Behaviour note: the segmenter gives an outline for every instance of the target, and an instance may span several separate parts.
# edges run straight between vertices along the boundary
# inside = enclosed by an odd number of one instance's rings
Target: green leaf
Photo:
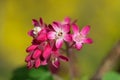
[[[102,80],[120,80],[120,74],[118,74],[118,73],[114,71],[111,71],[107,73],[103,76]]]
[[[12,80],[53,80],[53,78],[51,74],[46,66],[42,66],[37,69],[33,69],[35,68],[29,70],[25,67],[22,67],[15,70],[11,79]]]

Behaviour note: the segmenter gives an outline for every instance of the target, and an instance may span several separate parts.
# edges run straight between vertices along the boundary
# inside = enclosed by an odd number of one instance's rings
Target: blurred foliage
[[[120,74],[114,71],[110,71],[106,73],[105,73],[101,80],[120,80]],[[89,80],[91,79],[87,76],[83,76],[80,80]]]
[[[88,76],[84,76],[79,80],[90,80]]]
[[[109,71],[111,72],[107,72],[103,77],[102,80],[120,80],[120,74],[118,74],[118,73],[114,71]]]
[[[18,68],[13,72],[13,75],[11,79],[12,80],[53,80],[52,76],[47,67],[46,66],[42,66],[37,69],[32,69],[28,70],[26,67],[26,66]]]

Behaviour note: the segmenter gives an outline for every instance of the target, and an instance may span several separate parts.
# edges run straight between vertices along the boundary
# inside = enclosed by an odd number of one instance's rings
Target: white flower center
[[[63,38],[64,38],[64,32],[60,31],[59,31],[57,32],[56,33],[56,39]]]
[[[35,35],[39,33],[41,30],[41,28],[39,27],[34,27],[33,32]]]

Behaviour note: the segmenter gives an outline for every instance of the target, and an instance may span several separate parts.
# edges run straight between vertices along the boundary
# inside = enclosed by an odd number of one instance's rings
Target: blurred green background
[[[28,31],[33,28],[31,21],[33,18],[38,19],[41,17],[45,20],[46,23],[50,23],[55,20],[62,20],[67,16],[71,17],[73,19],[78,19],[78,23],[80,27],[81,28],[86,25],[91,25],[91,30],[89,35],[94,41],[95,42],[91,45],[84,45],[84,46],[81,51],[80,50],[77,54],[79,59],[77,63],[77,67],[79,67],[80,74],[84,76],[92,76],[100,64],[101,61],[112,47],[120,38],[120,0],[113,0],[115,1],[109,0],[0,0],[0,80],[10,80],[12,73],[16,68],[20,67],[25,64],[24,59],[27,54],[25,51],[26,47],[29,46],[32,39],[27,34]],[[65,77],[64,74],[63,77]]]

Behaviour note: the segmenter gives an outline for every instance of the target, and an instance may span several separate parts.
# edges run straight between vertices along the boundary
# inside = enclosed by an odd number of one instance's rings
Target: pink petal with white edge
[[[79,28],[76,24],[72,24],[72,29],[74,33],[74,34],[78,34],[79,32]]]
[[[41,63],[40,64],[40,59],[38,58],[35,62],[35,68],[38,68],[39,67]]]
[[[63,39],[57,39],[56,42],[56,48],[61,48],[63,43]]]
[[[80,33],[84,35],[87,35],[88,34],[90,30],[90,26],[88,26],[90,25],[83,27]]]
[[[39,26],[39,22],[37,20],[33,19],[32,20],[32,24],[36,27],[38,27]]]
[[[79,51],[82,47],[82,44],[80,43],[76,43],[75,46]]]
[[[60,65],[60,63],[58,59],[56,58],[58,60],[53,61],[52,63],[54,67],[58,68]]]
[[[65,25],[61,25],[62,30],[66,33],[68,33],[70,30],[70,25],[66,24]]]
[[[64,56],[60,55],[59,58],[60,60],[64,61],[68,61],[68,58]]]
[[[50,33],[49,31],[47,35],[48,39],[55,39],[55,35],[56,33],[52,31],[50,31]]]
[[[71,42],[72,40],[72,36],[70,34],[66,34],[64,37],[64,40],[67,42]]]
[[[86,38],[84,41],[84,43],[92,44],[93,42],[94,41],[90,38]]]
[[[39,57],[41,54],[41,50],[37,49],[38,50],[35,50],[32,56],[33,59],[34,57],[34,59]]]
[[[51,49],[52,49],[50,45],[48,44],[45,48],[44,52],[43,53],[43,57],[46,59],[48,59],[51,53]]]
[[[28,52],[32,51],[36,48],[37,48],[38,45],[33,45],[29,46],[26,50],[26,52]]]
[[[52,26],[53,28],[56,32],[60,30],[61,29],[57,24],[53,24]]]

